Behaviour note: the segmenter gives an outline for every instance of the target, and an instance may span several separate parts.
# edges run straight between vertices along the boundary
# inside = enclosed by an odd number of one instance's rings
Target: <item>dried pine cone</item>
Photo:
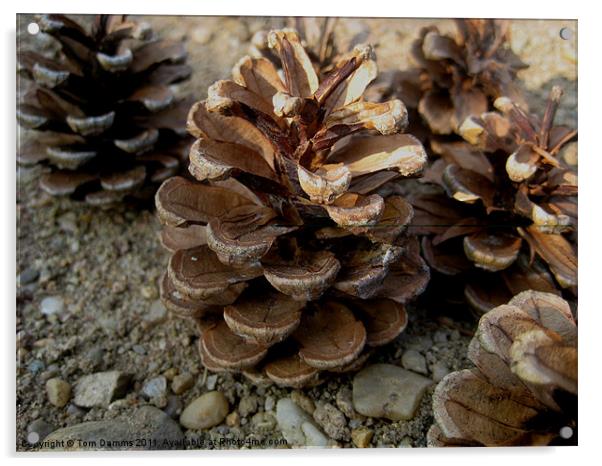
[[[428,446],[493,446],[544,445],[564,443],[577,444],[576,426],[577,412],[577,327],[567,302],[552,294],[530,291],[525,291],[516,296],[506,305],[498,306],[481,317],[476,334],[469,345],[468,357],[477,367],[448,374],[436,387],[433,397],[434,424],[428,432],[427,439]],[[566,442],[560,435],[560,430],[566,426],[575,432]]]
[[[287,22],[291,29],[296,31],[300,38],[303,47],[320,79],[332,71],[337,61],[343,58],[339,54],[334,39],[335,36],[334,31],[337,19],[328,17],[290,17]],[[278,53],[271,48],[268,42],[269,32],[264,30],[256,32],[251,41],[251,55],[255,58],[265,58],[271,61],[276,67],[280,67],[280,59]]]
[[[319,64],[320,70],[327,71],[336,64],[338,52],[334,41],[335,37],[334,30],[338,18],[324,17],[295,17],[290,20],[290,26],[298,31],[303,41],[304,46],[312,61]]]
[[[460,19],[456,22],[457,32],[454,37],[441,34],[435,26],[423,28],[412,46],[411,55],[418,67],[391,74],[380,86],[376,86],[377,93],[386,96],[391,89],[411,108],[417,108],[432,133],[446,136],[455,132],[468,116],[488,111],[496,97],[507,96],[524,107],[525,103],[516,82],[516,75],[518,71],[527,67],[508,47],[509,21],[485,19]]]
[[[427,171],[423,180],[444,188],[432,193],[415,194],[411,200],[416,212],[413,223],[416,234],[423,234],[423,252],[429,266],[446,275],[464,274],[466,299],[482,313],[506,301],[513,295],[527,289],[558,293],[564,289],[575,297],[577,293],[577,258],[575,249],[577,221],[577,175],[574,167],[562,157],[568,143],[576,137],[576,131],[562,126],[553,126],[554,117],[562,91],[556,87],[552,91],[542,120],[528,114],[507,98],[498,98],[495,104],[501,112],[491,112],[467,119],[460,131],[469,142],[433,142],[432,146],[441,156]],[[490,273],[475,273],[473,266]]]
[[[41,30],[60,42],[61,52],[58,59],[52,60],[32,51],[21,51],[18,56],[20,75],[26,79],[21,84],[28,86],[18,106],[17,117],[21,126],[45,132],[21,145],[18,155],[19,163],[29,165],[43,162],[51,167],[50,173],[43,175],[39,183],[43,189],[53,195],[68,195],[95,205],[109,205],[127,196],[150,198],[161,182],[177,173],[189,147],[188,138],[183,130],[187,111],[191,103],[176,97],[168,85],[187,79],[192,69],[185,64],[186,53],[184,43],[155,39],[148,28],[119,16],[97,15],[90,31],[63,15],[43,15],[37,20]]]
[[[190,171],[196,182],[177,177],[167,180],[156,194],[157,213],[164,224],[161,241],[172,254],[162,285],[162,299],[174,314],[196,319],[201,333],[200,352],[204,366],[212,370],[242,371],[255,381],[268,380],[291,387],[317,383],[320,371],[344,371],[359,367],[369,356],[369,348],[391,342],[406,326],[404,303],[422,292],[429,278],[428,269],[420,257],[418,241],[402,236],[413,215],[411,205],[386,185],[390,180],[419,173],[427,161],[422,145],[409,135],[399,134],[407,123],[405,107],[400,100],[377,104],[362,101],[362,92],[375,75],[376,67],[370,46],[359,46],[351,58],[338,63],[334,71],[320,82],[296,32],[289,30],[269,32],[269,43],[282,62],[284,83],[269,59],[245,57],[234,67],[232,81],[219,81],[210,87],[207,100],[195,104],[189,113],[188,129],[197,139],[190,150]]]

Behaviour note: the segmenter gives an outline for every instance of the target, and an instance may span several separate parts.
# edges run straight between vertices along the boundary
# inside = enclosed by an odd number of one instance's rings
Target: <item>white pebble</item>
[[[48,316],[62,313],[64,309],[64,301],[62,297],[58,296],[50,296],[43,299],[40,304],[40,310],[43,314]]]

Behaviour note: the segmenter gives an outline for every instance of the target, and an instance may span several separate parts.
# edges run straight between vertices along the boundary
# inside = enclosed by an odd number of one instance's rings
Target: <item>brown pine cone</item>
[[[337,21],[337,18],[327,17],[295,17],[289,19],[289,26],[297,30],[301,38],[305,49],[313,63],[319,64],[319,71],[328,72],[332,69],[338,60],[338,56],[339,52],[335,44],[335,36],[334,32]]]
[[[194,104],[189,114],[188,129],[197,139],[190,151],[190,172],[196,181],[175,177],[165,181],[155,196],[158,214],[163,223],[162,242],[172,254],[163,282],[162,299],[174,314],[195,319],[201,332],[200,351],[203,364],[211,370],[242,371],[255,381],[270,380],[284,386],[299,386],[317,383],[320,371],[343,371],[358,368],[368,357],[370,348],[391,342],[407,325],[404,304],[423,291],[430,275],[420,256],[417,240],[403,237],[413,214],[411,205],[389,187],[392,180],[418,174],[426,163],[426,153],[414,137],[400,133],[407,123],[405,107],[399,99],[381,104],[364,102],[361,94],[377,72],[371,47],[359,46],[351,58],[339,62],[333,72],[320,81],[296,33],[289,29],[269,32],[269,45],[281,59],[284,82],[269,59],[245,57],[233,68],[233,80],[219,81],[210,87],[207,100]]]
[[[482,316],[476,333],[469,346],[468,357],[477,367],[448,374],[436,387],[433,397],[434,424],[428,432],[427,439],[428,446],[515,446],[522,445],[577,444],[576,426],[577,414],[577,326],[567,302],[555,295],[530,290],[523,292],[511,299],[509,303],[495,308]]]
[[[185,63],[186,51],[183,43],[156,39],[150,29],[119,16],[97,15],[90,31],[64,15],[43,15],[38,18],[39,29],[56,39],[62,48],[57,59],[49,59],[34,51],[20,51],[18,57],[22,95],[16,112],[20,126],[42,132],[19,146],[18,163],[26,165],[45,163],[51,170],[40,179],[41,188],[52,195],[67,195],[94,205],[108,205],[120,201],[126,196],[151,198],[160,183],[176,173],[189,148],[189,139],[184,130],[187,111],[192,102],[177,98],[168,85],[187,79],[192,69]]]
[[[455,133],[468,116],[488,111],[496,97],[505,96],[526,108],[521,92],[516,83],[516,75],[518,71],[527,67],[509,48],[509,22],[502,20],[480,19],[460,19],[456,21],[456,36],[442,35],[435,26],[423,28],[412,46],[411,55],[417,67],[393,74],[389,78],[389,84],[380,92],[386,92],[387,87],[394,90],[396,95],[400,96],[409,107],[417,109],[432,133],[442,135]]]
[[[331,72],[338,61],[343,59],[336,47],[334,29],[338,18],[324,17],[291,17],[286,19],[286,24],[297,33],[304,49],[310,60],[319,79],[323,79],[325,75]],[[269,31],[261,30],[255,33],[251,41],[250,55],[254,58],[265,58],[271,61],[275,67],[280,68],[280,59],[278,53],[270,47],[268,39]]]
[[[553,126],[554,117],[562,91],[556,86],[551,92],[543,119],[528,114],[506,97],[497,99],[495,104],[501,112],[489,112],[466,120],[459,130],[468,142],[432,142],[432,148],[441,155],[426,172],[422,181],[443,187],[430,193],[414,195],[412,201],[416,214],[413,221],[414,233],[425,235],[422,242],[424,256],[432,268],[446,275],[464,274],[466,299],[479,311],[484,312],[507,301],[511,296],[527,289],[558,293],[563,289],[573,296],[577,296],[577,261],[576,250],[577,206],[577,172],[564,156],[572,147],[576,152],[576,131],[562,126]],[[475,274],[475,266],[482,271]]]

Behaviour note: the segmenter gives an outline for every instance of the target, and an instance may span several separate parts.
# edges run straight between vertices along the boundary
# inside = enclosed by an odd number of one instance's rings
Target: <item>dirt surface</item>
[[[98,210],[62,199],[49,198],[36,186],[42,168],[18,168],[17,219],[17,274],[22,280],[17,292],[17,449],[36,450],[27,440],[28,426],[42,419],[52,430],[88,421],[116,418],[146,404],[155,404],[173,414],[209,389],[220,390],[240,417],[240,426],[221,425],[201,431],[183,429],[187,439],[282,439],[275,417],[275,403],[292,392],[275,386],[255,387],[242,376],[205,374],[196,354],[197,335],[193,325],[187,321],[165,318],[148,319],[152,309],[159,310],[157,282],[164,270],[167,257],[156,240],[159,225],[152,212],[134,210],[125,205],[112,210]],[[219,17],[139,17],[165,36],[185,38],[195,74],[192,81],[182,86],[182,92],[189,92],[202,99],[212,81],[228,78],[232,65],[248,51],[250,37],[258,30],[284,24],[282,19]],[[521,73],[533,109],[539,109],[551,84],[561,83],[567,92],[558,116],[560,123],[576,125],[576,21],[513,21],[512,28],[514,50],[532,67]],[[397,341],[375,354],[370,362],[387,362],[400,365],[403,351],[414,348],[426,359],[429,378],[434,364],[453,370],[469,366],[465,353],[474,321],[468,310],[445,321],[433,312],[410,308],[410,324]],[[409,45],[422,26],[435,23],[443,30],[450,30],[454,23],[444,20],[341,19],[336,27],[341,50],[360,38],[376,45],[379,66],[383,70],[407,66]],[[58,377],[74,386],[81,376],[105,370],[120,370],[134,376],[125,396],[104,408],[81,409],[70,403],[60,409],[48,402],[45,386],[47,379]],[[425,395],[413,420],[396,422],[374,418],[346,419],[350,428],[366,427],[374,431],[371,447],[425,446],[425,434],[432,421],[430,391]],[[140,395],[143,381],[162,374],[190,373],[195,384],[181,395],[170,395],[168,407]],[[352,375],[345,375],[302,393],[315,402],[336,404],[337,394],[351,387]],[[31,18],[23,16],[17,27],[22,46],[49,46],[45,38],[27,38],[25,29]],[[64,303],[60,311],[50,315],[41,312],[42,299],[53,296]],[[564,42],[558,33],[563,26],[573,29],[573,39]],[[344,447],[353,446],[349,439],[337,442]],[[30,137],[24,131],[18,137]]]

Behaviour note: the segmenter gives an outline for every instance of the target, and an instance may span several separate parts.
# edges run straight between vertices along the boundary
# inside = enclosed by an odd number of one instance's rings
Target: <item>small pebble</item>
[[[275,406],[275,399],[271,396],[267,396],[265,400],[264,407],[265,411],[273,411]]]
[[[401,362],[404,368],[418,373],[426,375],[428,373],[427,368],[425,357],[416,350],[408,350],[403,353]]]
[[[111,286],[111,290],[113,294],[119,294],[125,292],[127,288],[127,284],[123,280],[119,280],[114,282]]]
[[[326,447],[331,444],[330,440],[321,432],[319,428],[312,423],[308,422],[304,422],[301,427],[303,432],[305,436],[305,445],[313,447]]]
[[[303,393],[295,389],[290,396],[292,401],[300,407],[306,412],[313,415],[315,408],[315,403],[307,396]]]
[[[412,441],[412,439],[408,437],[404,437],[398,445],[398,448],[413,448]]]
[[[180,416],[183,408],[183,404],[179,397],[170,394],[167,398],[167,403],[163,411],[169,416],[174,419]]]
[[[349,430],[347,427],[346,419],[342,412],[340,411],[330,403],[323,403],[317,406],[313,414],[313,418],[329,437],[338,440],[344,440],[349,438]]]
[[[43,381],[47,381],[59,375],[60,372],[58,368],[54,365],[53,364],[54,367],[50,366],[44,371],[40,374],[40,379]]]
[[[119,323],[116,318],[108,317],[102,317],[102,316],[98,318],[98,322],[108,336],[112,337],[114,334],[118,333],[119,327]]]
[[[83,356],[80,366],[85,370],[90,372],[94,371],[99,368],[103,361],[104,355],[104,350],[101,346],[96,346],[89,349]]]
[[[349,422],[349,426],[351,429],[355,429],[359,427],[362,423],[361,419],[357,418],[355,419],[351,419]]]
[[[77,218],[74,212],[68,212],[58,217],[58,225],[63,231],[72,233],[76,233],[78,229],[77,224]]]
[[[420,336],[413,336],[406,344],[406,349],[414,349],[420,351],[426,351],[430,349],[433,345],[433,341],[429,335],[422,335]]]
[[[117,411],[125,409],[131,407],[131,405],[130,401],[126,398],[122,398],[114,401],[107,406],[107,410],[112,411]]]
[[[328,438],[315,426],[313,420],[308,414],[289,398],[283,398],[278,401],[276,407],[276,419],[283,436],[290,446],[327,446],[329,442]]]
[[[43,370],[45,366],[43,362],[37,359],[33,359],[29,364],[28,367],[28,371],[33,374],[39,373]]]
[[[433,381],[437,382],[441,381],[445,376],[451,372],[450,368],[444,363],[440,361],[436,361],[431,367]]]
[[[238,411],[241,417],[247,417],[252,414],[256,413],[258,406],[258,400],[257,396],[253,395],[248,396],[244,397],[239,401]]]
[[[24,270],[19,274],[17,278],[17,282],[18,286],[22,286],[27,285],[34,282],[38,279],[39,275],[39,271],[34,268],[30,267]]]
[[[61,379],[57,378],[50,378],[46,383],[46,390],[48,399],[51,404],[57,407],[64,407],[68,402],[71,396],[71,385],[67,382]]]
[[[434,333],[433,338],[433,339],[435,343],[447,343],[448,339],[448,333],[443,331],[439,330]]]
[[[167,310],[163,304],[160,300],[155,300],[150,306],[149,310],[143,317],[147,328],[151,328],[166,321],[168,317]]]
[[[167,379],[163,376],[159,376],[148,380],[145,382],[142,388],[142,393],[147,399],[151,399],[161,397],[165,397],[167,390]]]
[[[206,384],[207,389],[212,390],[214,390],[216,386],[217,382],[217,378],[218,378],[217,374],[214,374],[207,377]]]
[[[212,32],[208,28],[202,27],[196,27],[192,32],[192,40],[197,43],[201,45],[207,44],[211,40]]]
[[[151,404],[158,408],[162,409],[166,407],[168,404],[168,397],[164,395],[154,397],[149,400]]]
[[[175,378],[174,377],[178,375],[179,371],[177,368],[173,367],[172,367],[163,372],[163,374],[167,380],[171,381]]]
[[[369,446],[374,434],[374,432],[370,429],[364,427],[352,430],[351,435],[352,441],[354,445],[358,448],[366,448]]]
[[[40,303],[40,310],[43,315],[49,316],[63,313],[64,307],[64,301],[62,297],[58,296],[50,296],[43,299]]]
[[[254,428],[258,430],[271,431],[276,425],[276,420],[272,414],[264,412],[259,412],[252,417],[251,422]]]
[[[238,427],[240,424],[240,415],[235,411],[234,411],[226,416],[226,424],[230,427]]]
[[[87,412],[73,404],[69,404],[69,405],[66,410],[67,414],[72,417],[80,417],[82,416]]]
[[[337,406],[342,413],[350,419],[358,417],[358,415],[353,408],[352,397],[352,390],[348,387],[343,387],[337,391],[335,402]]]
[[[189,373],[182,373],[184,374],[176,375],[173,379],[171,385],[172,391],[176,394],[181,394],[185,392],[191,388],[194,384],[194,380],[193,376]]]
[[[189,429],[193,429],[197,430],[212,427],[220,424],[228,414],[229,409],[228,402],[223,394],[217,391],[213,391],[204,394],[191,402],[183,411],[180,417],[180,424]]]
[[[142,355],[146,354],[146,352],[145,348],[141,345],[137,345],[139,344],[132,346],[132,350],[136,353],[140,355]]]
[[[156,288],[152,286],[145,286],[141,287],[140,293],[144,299],[155,299],[158,297],[158,293]]]

